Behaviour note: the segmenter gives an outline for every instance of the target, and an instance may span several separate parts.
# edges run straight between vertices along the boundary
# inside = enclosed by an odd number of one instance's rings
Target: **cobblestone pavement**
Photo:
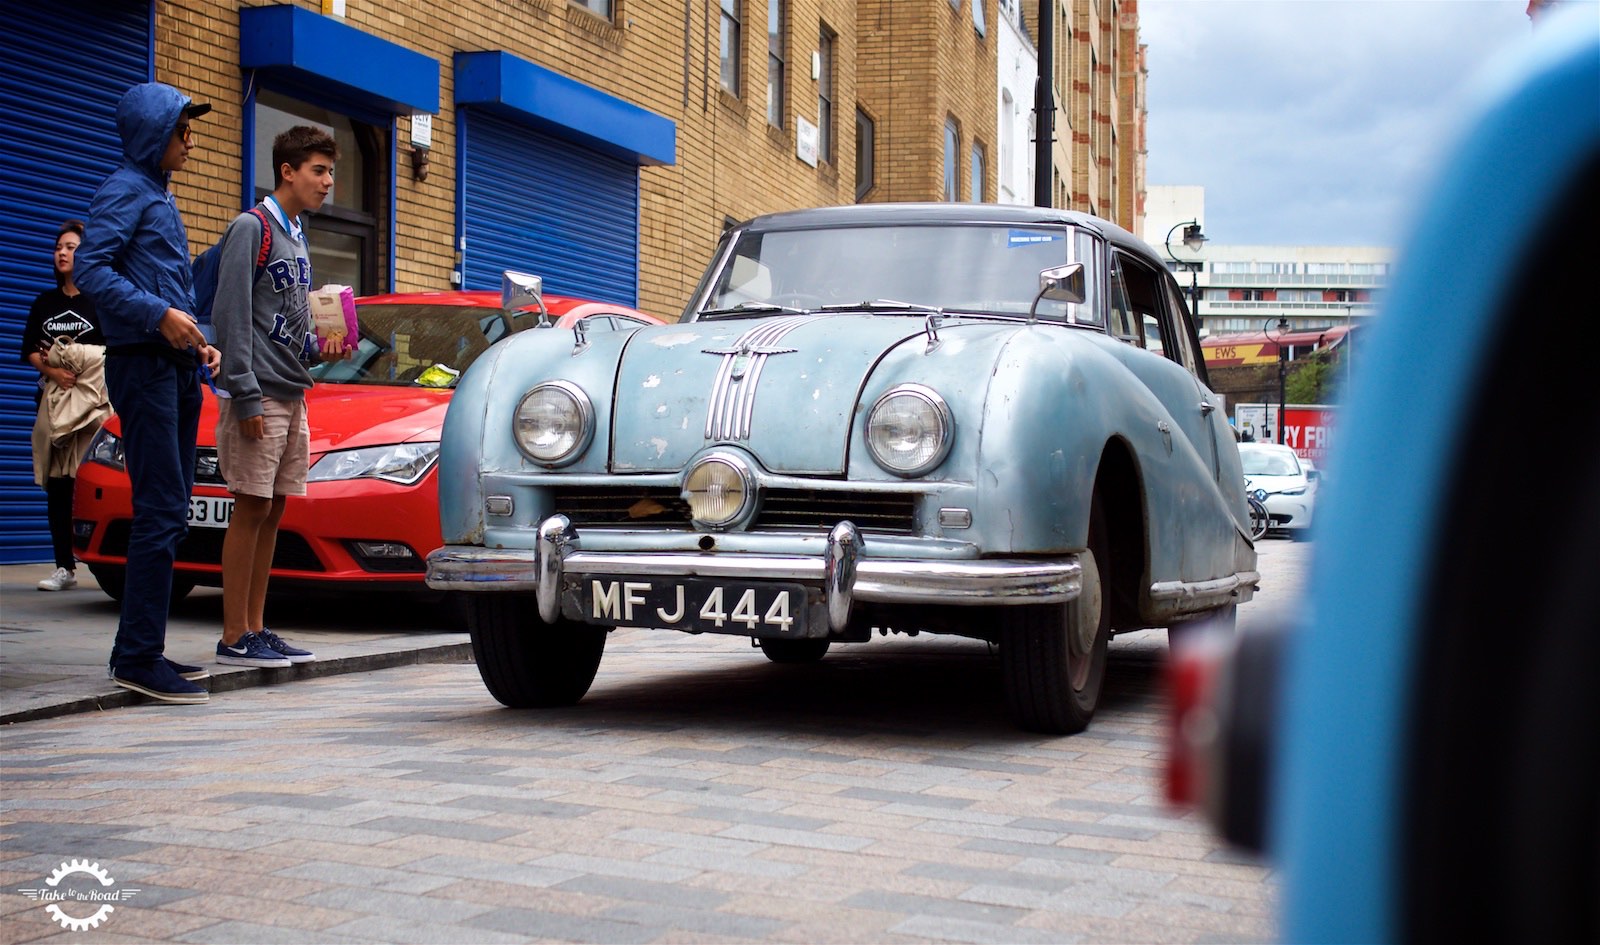
[[[1266,868],[1222,848],[1193,813],[1173,812],[1162,803],[1164,631],[1146,631],[1116,641],[1102,710],[1087,734],[1059,739],[1015,732],[1002,715],[997,664],[985,645],[923,636],[839,648],[815,666],[771,665],[746,640],[629,630],[614,634],[592,692],[577,708],[536,712],[506,711],[490,699],[470,663],[420,665],[229,692],[200,707],[141,706],[12,725],[0,732],[0,941],[361,942],[1232,942],[1270,939],[1274,883]],[[63,869],[58,891],[102,888],[73,863],[96,864],[126,897],[91,932],[64,932],[44,902],[26,896]],[[1289,615],[1309,545],[1266,542],[1262,570],[1272,591],[1241,610],[1241,622]],[[79,921],[96,912],[95,903],[64,900],[57,911]]]

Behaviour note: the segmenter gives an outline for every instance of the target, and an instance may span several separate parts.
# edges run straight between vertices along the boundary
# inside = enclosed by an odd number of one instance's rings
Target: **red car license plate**
[[[766,637],[797,637],[806,634],[807,590],[798,584],[721,582],[699,579],[665,580],[623,576],[593,576],[582,579],[580,599],[586,621],[613,626],[660,628]]]

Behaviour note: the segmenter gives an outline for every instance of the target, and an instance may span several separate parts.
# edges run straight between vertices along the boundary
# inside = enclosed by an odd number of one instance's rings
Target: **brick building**
[[[0,334],[15,352],[31,298],[49,284],[48,259],[57,222],[86,215],[95,185],[121,161],[113,109],[127,86],[152,79],[172,84],[215,109],[195,123],[198,151],[173,184],[194,252],[216,241],[231,218],[271,188],[270,140],[279,129],[306,121],[330,128],[342,147],[334,196],[309,225],[317,281],[350,283],[361,293],[495,287],[504,267],[539,272],[549,292],[596,296],[675,318],[726,224],[765,211],[860,201],[995,200],[998,194],[997,39],[1000,18],[1037,15],[1033,0],[463,0],[447,5],[394,0],[55,0],[11,5],[8,27],[29,41],[8,46],[0,103],[20,166],[0,177]],[[1099,213],[1136,232],[1142,153],[1118,154],[1130,122],[1142,123],[1142,66],[1138,62],[1136,0],[1050,0],[1057,15],[1057,205]],[[4,560],[32,560],[45,552],[42,493],[32,484],[27,451],[34,373],[10,354],[0,362],[0,540]],[[1011,154],[1028,130],[1024,120],[1012,124]]]

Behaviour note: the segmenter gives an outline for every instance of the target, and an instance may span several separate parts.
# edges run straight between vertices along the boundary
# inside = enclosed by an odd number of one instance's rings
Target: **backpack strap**
[[[270,255],[272,242],[271,225],[266,213],[259,204],[250,208],[248,212],[257,217],[262,227],[262,234],[256,262],[255,279],[259,280],[265,270]]]

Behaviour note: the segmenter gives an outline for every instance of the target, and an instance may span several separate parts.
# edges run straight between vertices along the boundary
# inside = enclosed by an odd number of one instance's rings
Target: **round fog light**
[[[693,520],[698,524],[713,527],[723,527],[737,520],[744,511],[753,493],[748,470],[731,458],[723,456],[711,456],[700,461],[686,476],[682,493],[689,506]]]

